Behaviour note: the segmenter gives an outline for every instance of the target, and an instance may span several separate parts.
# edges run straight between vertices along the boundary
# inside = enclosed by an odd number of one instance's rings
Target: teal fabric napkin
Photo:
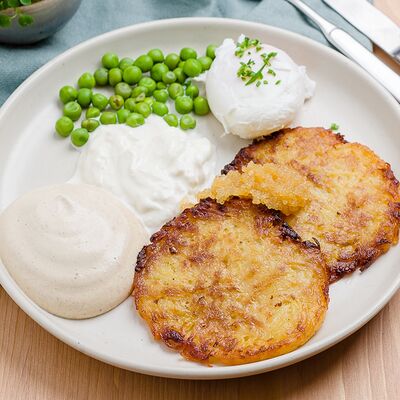
[[[28,77],[41,66],[62,52],[83,41],[100,34],[117,28],[152,20],[177,17],[200,16],[227,17],[259,22],[287,29],[304,35],[328,45],[326,40],[319,30],[309,23],[305,17],[284,0],[119,0],[115,1],[97,0],[84,0],[77,12],[64,28],[51,37],[34,45],[24,46],[18,46],[0,45],[0,106],[20,83]],[[370,42],[342,18],[320,0],[305,0],[313,9],[334,23],[347,31],[367,47],[371,46]]]

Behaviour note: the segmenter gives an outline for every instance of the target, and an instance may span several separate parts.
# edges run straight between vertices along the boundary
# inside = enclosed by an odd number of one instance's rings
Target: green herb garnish
[[[259,69],[258,71],[253,71],[252,67],[255,63],[253,59],[249,59],[247,63],[243,62],[240,62],[240,66],[237,72],[237,75],[241,80],[246,82],[245,85],[249,85],[257,81],[256,86],[257,88],[262,84],[268,84],[268,81],[263,79],[264,78],[263,71],[267,66],[270,67],[272,59],[277,56],[277,52],[272,52],[268,53],[262,53],[261,57],[263,61],[263,65]],[[251,48],[255,48],[256,52],[258,52],[262,49],[262,45],[258,39],[251,39],[248,37],[244,37],[243,41],[237,43],[236,46],[235,55],[240,58],[247,52],[248,56],[252,53],[248,50]],[[268,68],[267,73],[275,77],[277,74],[272,68]],[[274,84],[278,85],[282,82],[279,80]]]
[[[245,37],[242,42],[236,44],[236,48],[235,55],[239,57],[240,59],[244,54],[245,52],[251,48],[255,47],[255,48],[257,52],[261,50],[262,48],[260,41],[257,39],[250,39],[249,37]],[[250,54],[250,52],[247,53]]]
[[[237,72],[237,76],[241,78],[243,81],[247,79],[252,76],[253,72],[252,70],[252,66],[255,64],[253,60],[251,59],[249,59],[247,63],[241,62],[240,65],[241,65],[238,70]]]
[[[330,127],[330,130],[334,131],[338,131],[339,129],[339,125],[335,123],[332,123]]]
[[[263,53],[261,56],[264,62],[264,63],[261,68],[257,71],[252,73],[251,78],[246,82],[246,86],[251,84],[258,80],[262,80],[263,76],[262,72],[266,66],[270,66],[271,64],[271,59],[277,56],[277,52],[270,52],[269,54]]]

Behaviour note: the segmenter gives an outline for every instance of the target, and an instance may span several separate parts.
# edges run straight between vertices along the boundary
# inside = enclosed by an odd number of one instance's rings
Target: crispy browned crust
[[[322,128],[298,128],[284,129],[272,135],[257,141],[239,151],[234,160],[222,170],[223,175],[232,170],[238,170],[251,161],[258,163],[270,162],[292,166],[305,176],[316,188],[312,205],[299,212],[297,216],[286,219],[303,238],[315,237],[321,244],[321,248],[330,270],[331,283],[358,269],[364,270],[398,241],[400,209],[398,183],[389,164],[383,161],[367,147],[356,143],[348,143],[343,136]],[[333,217],[327,212],[332,204],[337,206],[337,216]],[[342,168],[343,175],[330,173],[336,169]],[[349,183],[352,178],[355,182],[356,189]],[[348,180],[342,178],[350,173]],[[361,182],[366,187],[359,187]],[[357,230],[359,235],[355,237]]]
[[[201,200],[199,204],[187,209],[152,236],[151,243],[143,248],[138,257],[134,282],[134,297],[137,310],[149,326],[155,339],[163,341],[167,346],[178,351],[187,359],[210,364],[240,364],[266,359],[292,351],[306,342],[318,330],[324,319],[328,303],[328,274],[316,241],[302,242],[298,234],[283,221],[280,213],[252,203],[248,200],[234,198],[221,205],[210,199]]]

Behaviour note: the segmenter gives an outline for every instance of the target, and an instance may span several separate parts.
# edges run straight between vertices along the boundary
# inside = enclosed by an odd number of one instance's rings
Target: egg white
[[[206,92],[211,111],[222,124],[226,133],[231,133],[246,139],[251,139],[267,135],[289,125],[305,101],[313,95],[316,83],[308,78],[305,67],[299,66],[282,50],[266,44],[262,44],[262,49],[257,52],[255,48],[251,48],[240,58],[235,55],[236,43],[231,39],[225,39],[221,46],[216,51],[216,57],[206,77]],[[263,78],[259,86],[254,83],[247,85],[237,74],[241,62],[247,63],[249,59],[254,60],[253,71],[257,71],[263,64],[262,53],[277,52],[277,56],[271,59],[271,66],[263,69]],[[276,77],[268,73],[269,67],[276,72]],[[241,35],[238,40],[240,43],[245,36]],[[264,84],[265,79],[268,83]]]

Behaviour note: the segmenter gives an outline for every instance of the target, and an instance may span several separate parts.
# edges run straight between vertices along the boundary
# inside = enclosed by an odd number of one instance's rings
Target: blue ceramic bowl
[[[76,12],[82,0],[43,0],[29,6],[21,7],[22,12],[30,15],[34,18],[34,22],[30,25],[22,28],[14,18],[11,26],[7,28],[0,28],[0,42],[14,44],[28,44],[37,42],[52,35],[64,26]]]

